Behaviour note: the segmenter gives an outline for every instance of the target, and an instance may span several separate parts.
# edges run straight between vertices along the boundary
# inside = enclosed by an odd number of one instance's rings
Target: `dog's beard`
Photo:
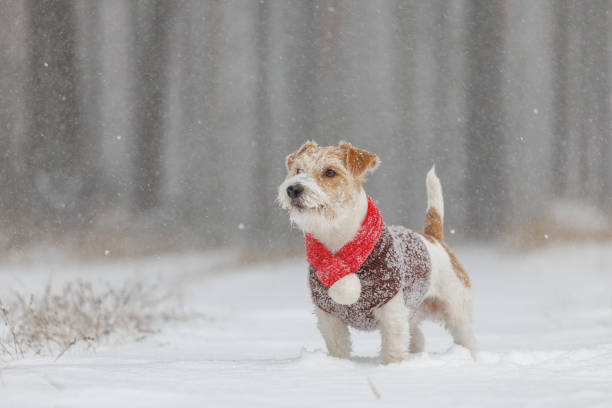
[[[303,233],[310,233],[316,236],[332,234],[336,231],[341,231],[345,229],[347,224],[350,225],[355,218],[357,201],[355,196],[348,203],[334,207],[329,205],[319,208],[310,208],[302,209],[294,208],[290,209],[289,213],[292,224],[298,227]]]
[[[290,222],[305,233],[311,233],[329,228],[333,223],[334,219],[329,214],[329,212],[321,209],[303,209],[295,208],[290,211]]]
[[[327,195],[314,180],[305,175],[297,175],[286,180],[279,186],[277,200],[281,208],[288,210],[291,222],[304,232],[311,232],[315,228],[319,228],[333,221],[334,213],[331,203]],[[304,188],[304,191],[297,200],[293,200],[288,196],[286,191],[289,186],[298,183]]]

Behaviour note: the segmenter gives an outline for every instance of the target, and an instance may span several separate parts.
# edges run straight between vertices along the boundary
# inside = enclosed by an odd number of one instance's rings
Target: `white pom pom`
[[[361,284],[358,276],[354,273],[350,273],[339,280],[330,287],[328,293],[329,295],[336,303],[344,305],[351,305],[357,301],[361,292]]]

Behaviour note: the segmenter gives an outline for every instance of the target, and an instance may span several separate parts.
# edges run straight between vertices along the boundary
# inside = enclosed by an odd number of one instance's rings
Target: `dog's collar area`
[[[365,219],[360,228],[353,239],[344,245],[336,254],[332,254],[328,249],[310,234],[305,234],[305,243],[307,259],[310,264],[314,266],[318,278],[328,289],[340,279],[349,274],[357,271],[366,260],[376,245],[381,236],[383,228],[383,221],[381,213],[368,195],[368,207]]]

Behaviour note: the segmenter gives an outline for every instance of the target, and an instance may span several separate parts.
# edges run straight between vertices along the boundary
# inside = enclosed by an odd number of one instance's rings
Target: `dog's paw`
[[[357,301],[361,292],[361,284],[358,276],[354,273],[350,273],[337,281],[329,289],[328,294],[336,303],[344,305],[351,305]]]
[[[383,364],[389,364],[398,363],[404,361],[408,358],[408,354],[403,343],[397,344],[396,347],[389,347],[389,345],[385,346],[383,342],[383,346],[382,348],[380,357]]]
[[[403,353],[384,353],[381,357],[383,364],[387,365],[388,364],[399,363],[406,360],[407,356]]]

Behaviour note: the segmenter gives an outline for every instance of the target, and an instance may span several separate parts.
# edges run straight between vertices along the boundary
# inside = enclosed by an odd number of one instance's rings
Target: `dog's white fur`
[[[444,218],[444,205],[443,198],[442,189],[440,181],[435,172],[435,164],[427,174],[426,179],[427,192],[428,204],[428,208],[435,208],[442,219]]]
[[[418,324],[425,319],[439,320],[443,322],[453,337],[455,343],[467,347],[475,357],[475,340],[473,335],[471,314],[472,304],[471,289],[459,280],[446,250],[438,241],[432,242],[422,236],[423,242],[430,254],[432,264],[431,284],[424,301],[417,311],[407,310],[401,292],[374,312],[379,323],[382,339],[381,356],[384,363],[402,361],[406,356],[409,333],[410,337],[410,352],[422,352],[424,348],[424,338]],[[328,198],[326,191],[319,186],[312,173],[320,170],[315,164],[321,160],[318,155],[316,160],[306,156],[300,165],[305,168],[304,172],[287,178],[279,187],[278,199],[282,207],[289,210],[291,221],[304,232],[311,234],[334,254],[354,237],[367,214],[367,196],[360,183],[351,191],[345,192],[353,196],[346,204],[338,205]],[[350,356],[351,342],[348,327],[344,322],[319,308],[315,308],[319,329],[332,356],[346,358]],[[342,304],[352,304],[358,299],[361,286],[356,275],[351,274],[336,282],[328,291],[333,300]],[[426,177],[428,208],[434,208],[442,218],[444,211],[442,187],[433,167]],[[298,182],[305,188],[301,201],[305,209],[297,209],[286,194],[287,187]],[[322,213],[319,208],[326,208],[328,212]]]

